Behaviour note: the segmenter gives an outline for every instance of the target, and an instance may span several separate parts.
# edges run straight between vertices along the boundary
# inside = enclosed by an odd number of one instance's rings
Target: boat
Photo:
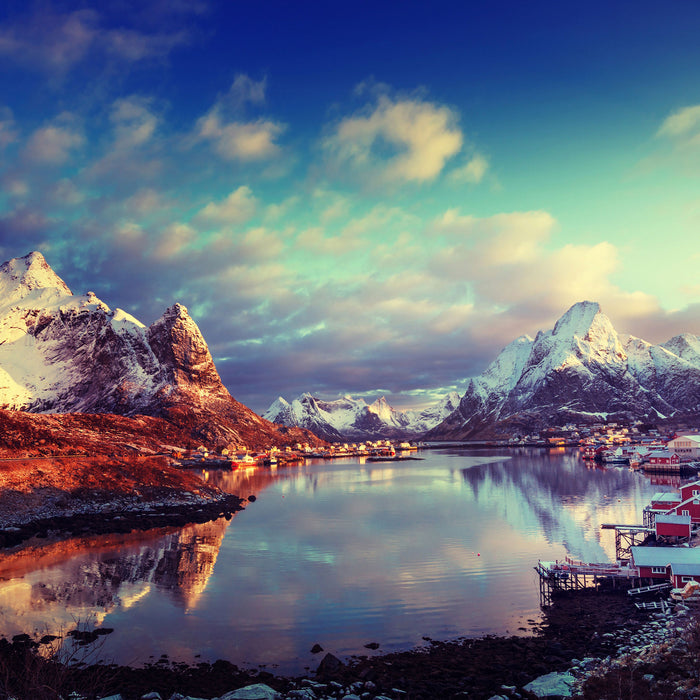
[[[230,460],[231,466],[232,469],[258,467],[258,462],[256,458],[248,454],[243,455],[237,455]]]

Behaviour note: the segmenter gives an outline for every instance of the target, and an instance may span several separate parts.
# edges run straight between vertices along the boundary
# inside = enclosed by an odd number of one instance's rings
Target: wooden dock
[[[615,588],[619,581],[622,586],[640,578],[639,568],[609,563],[585,563],[566,557],[564,561],[546,562],[541,561],[534,567],[539,576],[540,588],[540,605],[544,607],[551,605],[553,595],[564,592],[580,590],[588,588],[597,588],[604,581],[610,581]]]

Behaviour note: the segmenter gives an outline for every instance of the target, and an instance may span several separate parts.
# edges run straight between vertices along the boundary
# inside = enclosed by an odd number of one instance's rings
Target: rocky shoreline
[[[0,518],[0,548],[8,549],[24,545],[33,540],[59,540],[71,537],[100,534],[116,534],[162,527],[179,527],[193,523],[203,523],[223,517],[230,519],[235,512],[242,510],[245,500],[233,495],[223,493],[205,496],[188,493],[179,494],[168,492],[144,502],[139,498],[124,495],[102,494],[91,491],[86,499],[77,494],[72,494],[70,499],[61,498],[59,504],[49,498],[31,517],[19,518],[6,515]]]
[[[693,604],[677,604],[666,612],[643,612],[636,609],[625,594],[618,593],[581,593],[560,599],[546,611],[542,624],[531,621],[531,634],[519,637],[494,637],[442,641],[426,640],[426,646],[410,651],[350,658],[344,662],[328,654],[322,658],[316,671],[303,677],[279,677],[260,669],[243,670],[225,661],[188,665],[161,659],[142,668],[99,665],[64,670],[64,692],[77,691],[73,698],[109,698],[113,700],[180,700],[191,698],[305,700],[425,700],[451,698],[514,700],[528,698],[559,696],[601,700],[605,698],[700,698],[697,682],[697,654],[700,644],[697,616]],[[36,652],[37,644],[27,638],[0,642],[0,666],[20,662]],[[14,697],[54,698],[59,695],[19,695]]]

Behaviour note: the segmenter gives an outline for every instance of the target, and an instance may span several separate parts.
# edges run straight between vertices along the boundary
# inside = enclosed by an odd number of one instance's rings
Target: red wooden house
[[[700,498],[700,479],[693,482],[680,487],[681,500],[684,501],[694,497]]]
[[[650,508],[651,510],[658,511],[665,513],[676,506],[677,506],[684,500],[680,494],[676,492],[657,492],[652,498]]]
[[[645,466],[647,466],[658,469],[667,468],[678,468],[680,465],[680,456],[667,450],[657,450],[649,454]]]
[[[675,563],[670,565],[671,575],[671,581],[674,588],[681,588],[686,585],[689,581],[696,581],[700,582],[700,562],[696,563]]]
[[[661,539],[672,540],[676,541],[680,539],[690,539],[692,527],[690,515],[662,514],[657,514],[655,521],[655,532],[657,540]]]
[[[655,579],[659,582],[670,581],[677,587],[682,587],[687,581],[682,580],[682,577],[700,575],[700,548],[666,547],[652,547],[636,546],[630,548],[631,558],[630,566],[639,567],[639,576],[643,579]]]

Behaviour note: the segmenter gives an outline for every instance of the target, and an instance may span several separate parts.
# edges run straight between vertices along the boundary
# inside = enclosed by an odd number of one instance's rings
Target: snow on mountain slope
[[[112,310],[92,293],[75,295],[50,267],[40,253],[34,252],[24,257],[13,259],[0,266],[0,408],[49,413],[112,413],[129,416],[139,413],[163,417],[191,429],[193,434],[214,443],[243,442],[250,444],[288,444],[295,439],[305,441],[309,436],[301,432],[281,434],[278,429],[235,400],[223,385],[203,336],[183,305],[175,304],[148,328],[122,309]]]
[[[306,393],[289,403],[281,397],[275,400],[264,414],[264,418],[282,425],[303,427],[330,441],[339,441],[415,437],[436,425],[458,405],[459,397],[456,392],[452,392],[436,405],[422,411],[399,411],[391,407],[383,396],[368,405],[364,400],[347,396],[334,400],[323,400]]]
[[[139,395],[154,391],[161,381],[158,364],[147,342],[144,325],[120,309],[113,311],[92,293],[76,296],[48,265],[40,253],[34,252],[26,256],[8,261],[0,267],[0,407],[41,411],[85,411],[115,408],[109,404],[121,401],[139,403]],[[128,354],[110,352],[108,357],[97,349],[110,344],[132,350]],[[99,385],[109,381],[112,397],[99,396]]]
[[[511,427],[533,428],[559,424],[594,414],[611,414],[630,417],[640,417],[649,413],[666,415],[700,408],[700,339],[688,334],[674,338],[662,345],[656,346],[634,337],[618,335],[609,319],[595,302],[584,301],[573,305],[557,322],[552,330],[539,332],[534,340],[523,336],[507,346],[485,372],[471,380],[457,410],[427,434],[426,438],[459,439],[489,434],[492,426],[505,422]]]
[[[687,333],[674,337],[660,346],[663,348],[695,365],[700,365],[700,337]]]

